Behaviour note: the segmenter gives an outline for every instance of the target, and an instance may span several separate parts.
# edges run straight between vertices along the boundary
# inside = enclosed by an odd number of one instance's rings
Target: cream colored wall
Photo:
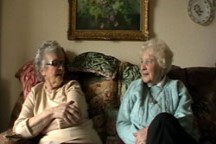
[[[77,54],[88,51],[95,51],[100,52],[117,57],[121,60],[128,61],[137,64],[139,63],[138,50],[139,52],[142,42],[136,42],[124,41],[120,42],[106,41],[67,41],[68,17],[68,0],[2,0],[1,9],[1,25],[0,69],[1,78],[0,85],[0,131],[4,130],[8,124],[10,114],[16,100],[20,91],[21,86],[14,77],[16,70],[25,62],[32,58],[37,48],[44,40],[56,40],[67,50]],[[175,53],[174,64],[184,67],[191,66],[214,66],[216,59],[216,20],[208,26],[201,26],[192,22],[188,16],[187,11],[187,6],[188,0],[149,0],[151,4],[150,19],[150,25],[153,36],[158,37],[166,41]]]

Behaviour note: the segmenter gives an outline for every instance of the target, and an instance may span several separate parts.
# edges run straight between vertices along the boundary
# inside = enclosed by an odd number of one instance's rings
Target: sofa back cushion
[[[168,74],[169,77],[173,79],[177,79],[182,81],[186,86],[194,102],[192,106],[193,111],[196,119],[197,124],[200,134],[200,141],[204,143],[206,142],[215,143],[216,143],[216,90],[216,68],[210,67],[190,67],[188,68],[182,68],[172,69]]]
[[[210,67],[212,68],[204,67],[192,67],[188,68],[185,68],[187,72],[187,86],[190,93],[194,102],[193,106],[193,110],[196,118],[197,118],[198,127],[200,131],[201,137],[201,141],[209,141],[212,143],[216,143],[216,92],[216,68]]]

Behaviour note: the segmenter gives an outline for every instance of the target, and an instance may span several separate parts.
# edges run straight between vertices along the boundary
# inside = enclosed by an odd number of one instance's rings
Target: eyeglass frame
[[[150,65],[154,63],[155,63],[155,59],[148,59],[144,60],[141,60],[140,64],[143,65]]]
[[[65,67],[66,65],[65,61],[53,60],[52,61],[45,63],[45,65],[49,65],[55,67],[61,67],[59,66]]]

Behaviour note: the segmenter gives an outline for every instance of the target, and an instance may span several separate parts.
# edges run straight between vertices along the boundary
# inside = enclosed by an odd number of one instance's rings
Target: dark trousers
[[[162,113],[158,115],[157,115],[150,125],[148,129],[147,140],[147,144],[197,144],[196,140],[194,140],[192,136],[187,133],[181,126],[178,121],[173,115],[166,113]]]

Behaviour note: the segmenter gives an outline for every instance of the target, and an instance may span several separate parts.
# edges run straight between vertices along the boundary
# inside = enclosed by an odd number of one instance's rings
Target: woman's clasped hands
[[[136,139],[136,144],[146,144],[147,134],[148,128],[142,128],[144,129],[140,129],[138,132],[134,133],[134,135]]]
[[[75,101],[70,101],[66,103],[63,103],[55,107],[51,108],[53,118],[56,119],[57,119],[57,123],[59,124],[60,128],[63,128],[71,126],[78,125],[80,122],[81,124],[81,114],[80,110],[76,105],[74,102]]]

